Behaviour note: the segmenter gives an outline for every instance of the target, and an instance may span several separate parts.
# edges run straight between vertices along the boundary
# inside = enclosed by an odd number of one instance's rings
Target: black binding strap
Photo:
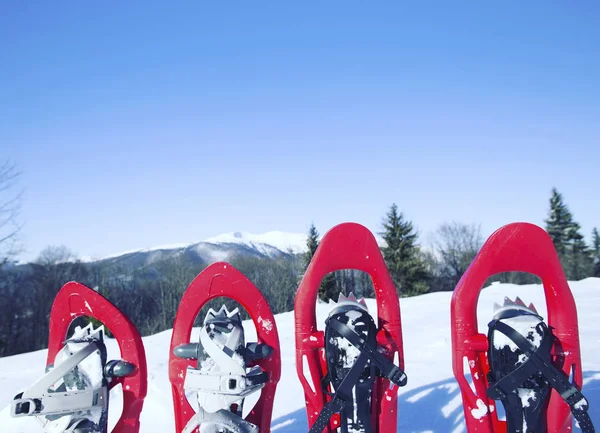
[[[353,401],[352,390],[357,383],[363,371],[369,360],[378,367],[383,376],[387,378],[392,382],[399,386],[404,386],[407,382],[407,376],[400,368],[395,365],[374,348],[368,345],[365,340],[346,325],[334,318],[327,323],[334,330],[349,341],[354,346],[359,349],[360,354],[356,361],[342,381],[340,385],[333,395],[331,400],[324,406],[315,422],[308,433],[321,433],[328,423],[332,415],[343,410],[345,406]]]
[[[353,402],[352,391],[354,386],[358,381],[364,369],[368,362],[368,355],[361,351],[360,355],[348,373],[342,381],[338,389],[336,389],[330,401],[324,406],[315,422],[308,433],[321,433],[328,423],[333,414],[341,411],[347,404]]]
[[[574,385],[569,382],[564,373],[538,355],[537,350],[545,350],[549,352],[550,347],[544,341],[552,342],[552,339],[544,339],[537,349],[524,337],[510,326],[498,320],[493,320],[488,326],[499,331],[513,341],[522,352],[528,356],[528,360],[512,372],[493,384],[488,391],[488,396],[493,399],[503,399],[508,393],[512,392],[528,378],[533,372],[540,372],[549,383],[560,395],[569,406],[583,433],[595,433],[594,427],[588,413],[589,404],[583,395]],[[546,328],[544,335],[549,331],[542,321],[539,326]]]
[[[374,365],[381,371],[382,375],[400,387],[406,385],[407,381],[407,375],[398,367],[381,354],[377,349],[367,345],[366,341],[347,326],[337,320],[331,320],[329,323],[332,328],[356,347],[360,350],[361,354],[366,352]]]

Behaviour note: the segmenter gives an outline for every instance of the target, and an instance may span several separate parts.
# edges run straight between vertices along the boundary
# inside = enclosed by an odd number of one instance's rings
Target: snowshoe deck
[[[406,385],[406,375],[386,358],[377,351],[376,333],[377,329],[364,301],[360,302],[352,295],[348,299],[341,295],[338,304],[334,307],[326,320],[325,337],[325,354],[327,362],[328,372],[322,384],[325,392],[331,396],[331,400],[326,404],[309,433],[320,433],[326,426],[332,414],[336,412],[340,412],[340,431],[344,433],[373,433],[371,414],[372,391],[377,374],[387,377],[397,386]],[[331,386],[335,392],[329,393],[326,385]]]
[[[333,309],[326,321],[325,336],[325,352],[327,361],[329,381],[344,404],[340,412],[341,432],[358,432],[371,433],[370,409],[371,405],[371,397],[375,376],[375,368],[370,361],[368,354],[363,354],[360,349],[343,336],[348,332],[353,332],[368,345],[372,347],[376,347],[376,327],[371,316],[357,303],[356,305],[342,304]]]
[[[200,343],[190,343],[175,347],[174,354],[181,358],[198,360],[196,368],[188,367],[184,384],[185,390],[195,392],[198,403],[198,412],[186,425],[184,432],[191,432],[200,425],[202,432],[257,433],[258,427],[242,419],[245,397],[261,389],[268,382],[268,374],[256,365],[246,373],[246,368],[248,359],[241,317],[237,308],[230,313],[224,304],[219,311],[209,310],[200,333]],[[265,351],[266,356],[270,356],[271,352]],[[249,358],[256,361],[256,356]]]
[[[489,397],[495,400],[501,400],[505,408],[507,423],[507,433],[542,433],[548,431],[545,413],[551,388],[555,388],[568,404],[583,433],[594,433],[594,428],[587,412],[589,405],[586,399],[564,374],[553,366],[550,354],[554,341],[552,330],[548,327],[532,305],[528,307],[517,297],[515,303],[506,297],[504,307],[498,307],[488,331],[490,370],[488,374],[489,387],[487,393]]]

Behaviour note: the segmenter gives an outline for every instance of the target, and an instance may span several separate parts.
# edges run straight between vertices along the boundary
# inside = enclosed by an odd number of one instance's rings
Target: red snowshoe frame
[[[123,410],[121,416],[113,429],[111,433],[138,433],[140,426],[139,420],[147,390],[147,369],[145,352],[142,340],[136,327],[117,307],[97,292],[78,282],[68,282],[60,289],[53,303],[50,318],[47,365],[52,364],[58,353],[62,348],[71,324],[77,317],[84,316],[92,317],[103,323],[113,334],[119,345],[122,360],[127,361],[136,367],[134,371],[130,376],[114,378],[108,388],[113,389],[117,384],[122,384],[123,400]]]
[[[576,387],[581,390],[582,374],[576,305],[551,238],[541,227],[528,223],[512,223],[499,229],[489,237],[457,285],[453,293],[451,305],[451,318],[453,361],[453,371],[461,390],[467,431],[493,433],[506,432],[506,422],[498,420],[495,401],[488,398],[486,394],[489,365],[487,359],[488,342],[486,334],[478,333],[477,310],[478,297],[485,282],[489,277],[502,272],[518,271],[534,274],[542,279],[547,307],[547,324],[552,328],[557,340],[552,350],[552,358],[556,367],[563,370],[568,377],[572,371]],[[572,416],[570,408],[553,388],[546,414],[549,432],[566,433],[572,430]],[[468,361],[475,388],[474,393],[465,378],[464,357]],[[477,402],[485,404],[485,414],[480,413]]]
[[[269,433],[275,394],[281,371],[281,364],[278,332],[275,320],[268,303],[256,286],[238,270],[227,262],[216,262],[207,267],[190,283],[181,300],[174,324],[169,353],[169,378],[172,387],[176,432],[180,433],[195,413],[185,396],[184,382],[188,366],[197,367],[197,361],[179,358],[174,355],[174,348],[180,345],[189,343],[194,322],[202,307],[213,298],[222,297],[230,298],[238,302],[248,311],[256,327],[258,343],[264,343],[274,349],[270,357],[258,360],[248,366],[258,365],[269,374],[269,380],[261,390],[260,398],[245,419],[258,426],[261,433]]]
[[[394,354],[398,356],[397,366],[404,370],[403,347],[399,299],[397,292],[375,238],[367,228],[357,223],[343,223],[334,227],[324,235],[308,267],[299,287],[295,300],[294,315],[295,319],[296,365],[299,379],[304,389],[309,428],[315,423],[321,410],[331,398],[322,390],[321,383],[327,372],[327,366],[324,350],[324,331],[317,329],[315,308],[320,284],[324,277],[331,272],[347,269],[355,269],[368,273],[372,279],[377,300],[378,344],[385,349],[384,355],[390,360],[394,362]],[[395,433],[397,424],[397,395],[398,387],[385,378],[377,377],[373,388],[372,408],[374,431],[382,433]],[[326,430],[333,431],[340,426],[340,414],[334,414]],[[303,357],[307,360],[312,385],[306,378],[303,363]]]

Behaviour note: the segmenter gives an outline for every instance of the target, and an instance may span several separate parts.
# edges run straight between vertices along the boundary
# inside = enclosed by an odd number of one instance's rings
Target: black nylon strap
[[[321,433],[327,426],[331,417],[333,414],[342,410],[346,403],[338,399],[334,395],[334,400],[332,400],[325,405],[321,411],[317,419],[309,431],[309,433]]]
[[[552,364],[546,361],[537,354],[537,349],[524,337],[518,332],[511,327],[500,321],[493,320],[488,326],[504,334],[514,342],[522,352],[528,356],[528,361],[531,361],[548,381],[553,388],[557,391],[569,406],[573,415],[578,422],[583,433],[594,433],[595,429],[587,412],[589,407],[589,403],[578,389],[568,381],[563,372],[559,370]],[[497,390],[503,393],[511,392],[522,383],[515,380],[510,380],[510,386],[504,382],[502,388]],[[524,365],[528,364],[527,360]]]
[[[352,402],[352,389],[358,380],[363,371],[368,361],[368,355],[362,351],[356,361],[342,381],[338,389],[336,389],[332,399],[324,406],[315,422],[308,432],[311,433],[321,433],[328,423],[332,415],[340,411],[350,402]]]
[[[357,420],[361,421],[363,425],[356,426],[350,431],[359,429],[365,433],[371,433],[373,429],[370,421],[371,409],[371,401],[372,383],[367,381],[362,382],[356,383],[356,408]]]
[[[368,345],[364,339],[353,331],[346,325],[334,318],[327,323],[330,327],[360,350],[360,354],[356,361],[342,381],[338,389],[336,389],[332,399],[324,406],[315,422],[308,433],[321,433],[328,423],[333,414],[342,411],[347,404],[353,401],[352,390],[357,383],[366,365],[369,360],[378,367],[385,377],[399,386],[404,386],[407,382],[406,374],[399,368],[386,358],[374,348]]]
[[[520,365],[511,372],[496,380],[497,375],[493,380],[490,378],[492,385],[487,391],[487,395],[494,400],[500,400],[505,399],[507,395],[519,387],[532,375],[539,371],[534,364],[525,362]],[[539,348],[537,349],[537,353],[550,354],[552,343],[553,343],[552,338],[548,333],[544,333],[544,337],[541,342]],[[489,325],[492,327],[501,322],[495,321]]]
[[[363,353],[367,353],[372,363],[376,365],[383,374],[383,375],[398,386],[404,386],[407,382],[407,376],[402,370],[390,361],[374,348],[368,345],[364,339],[354,332],[347,326],[335,319],[329,322],[330,326],[337,332],[349,341]]]

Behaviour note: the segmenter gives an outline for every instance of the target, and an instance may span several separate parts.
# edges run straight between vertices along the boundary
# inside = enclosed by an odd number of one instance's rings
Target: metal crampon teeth
[[[530,303],[528,306],[518,295],[514,301],[507,297],[504,298],[503,306],[494,301],[493,310],[495,315],[503,311],[510,310],[521,310],[529,312],[539,316],[539,314],[537,310],[533,303]]]
[[[239,309],[236,307],[230,312],[226,306],[227,305],[222,305],[220,309],[216,312],[214,309],[210,308],[206,315],[205,322],[215,319],[220,320],[237,321],[241,323],[241,318],[239,313]]]
[[[329,304],[331,305],[350,304],[355,304],[361,307],[366,310],[368,308],[366,302],[364,298],[357,299],[355,295],[351,292],[348,297],[344,296],[341,292],[339,295],[337,302],[336,302],[331,299],[329,300]]]

